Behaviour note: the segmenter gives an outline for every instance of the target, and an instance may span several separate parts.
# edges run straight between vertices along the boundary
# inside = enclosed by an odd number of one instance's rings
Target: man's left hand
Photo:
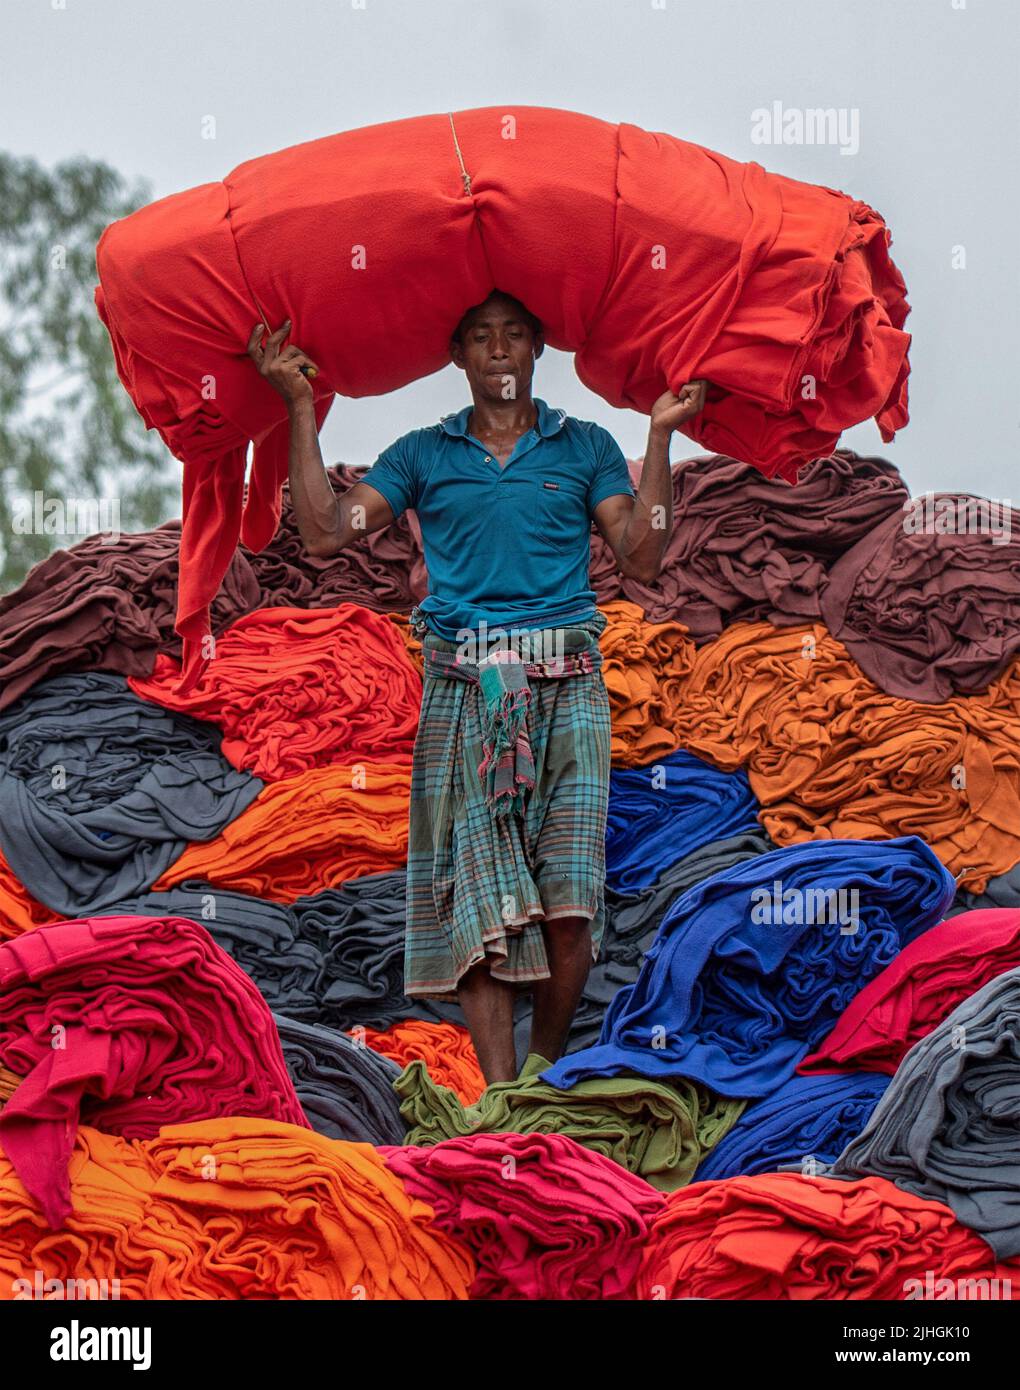
[[[697,414],[704,405],[708,383],[704,380],[696,380],[683,385],[678,395],[669,390],[657,399],[651,410],[650,423],[652,430],[664,433],[670,433],[679,427],[683,422]]]

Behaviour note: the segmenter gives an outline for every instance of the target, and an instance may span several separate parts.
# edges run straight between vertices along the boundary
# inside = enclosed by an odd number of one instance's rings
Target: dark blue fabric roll
[[[561,1059],[542,1078],[565,1088],[586,1077],[631,1071],[654,1078],[681,1076],[700,1081],[727,1096],[753,1098],[768,1095],[792,1075],[798,1062],[826,1035],[851,998],[909,942],[940,920],[954,893],[954,879],[919,836],[877,842],[850,840],[811,841],[773,851],[729,868],[680,895],[665,918],[634,985],[619,991],[607,1011],[599,1044]]]
[[[814,1163],[829,1163],[862,1131],[892,1078],[884,1074],[856,1072],[836,1075],[806,1076],[794,1075],[769,1096],[749,1107],[726,1137],[699,1165],[693,1181],[743,1176],[775,1171],[782,1165],[799,1164],[806,1173],[815,1172]]]
[[[318,1025],[302,1023],[274,1014],[287,1068],[307,1118],[316,1132],[331,1138],[375,1144],[402,1144],[406,1131],[393,1083],[403,1070],[393,1062],[338,1031]]]
[[[611,771],[606,838],[606,887],[619,892],[635,892],[654,883],[670,866],[707,844],[758,828],[759,805],[744,771],[723,772],[682,749],[646,767]]]

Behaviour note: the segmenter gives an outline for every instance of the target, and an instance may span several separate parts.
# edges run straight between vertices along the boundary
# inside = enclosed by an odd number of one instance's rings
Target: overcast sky
[[[1020,3],[1009,0],[506,0],[0,0],[0,146],[50,164],[78,153],[104,159],[127,176],[151,179],[155,198],[221,177],[245,159],[344,129],[418,114],[494,104],[555,106],[662,130],[799,179],[836,187],[871,204],[887,219],[912,306],[911,422],[892,445],[883,445],[872,421],[845,434],[844,444],[894,459],[914,490],[956,488],[1015,498],[1020,496],[1017,461],[1020,294],[1016,241],[1020,139],[1016,101]],[[396,436],[467,402],[461,376],[451,367],[388,397],[336,402],[322,435],[325,460],[367,463]],[[859,149],[844,155],[838,145],[763,145],[752,143],[752,112],[778,101],[786,108],[831,108],[857,114]],[[573,414],[605,423],[630,457],[642,453],[646,424],[635,412],[612,410],[578,383],[570,356],[548,352],[539,365],[536,393]],[[216,139],[202,139],[202,120],[215,115]],[[674,459],[698,450],[677,435]],[[963,247],[966,268],[953,268],[954,248]]]

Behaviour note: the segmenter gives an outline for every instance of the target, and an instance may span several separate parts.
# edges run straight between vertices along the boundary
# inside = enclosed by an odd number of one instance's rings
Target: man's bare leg
[[[465,1016],[477,1056],[487,1084],[516,1079],[517,1073],[513,1028],[514,987],[507,982],[492,978],[487,962],[481,961],[462,977],[457,986],[458,1000]]]
[[[542,925],[551,977],[533,984],[533,1015],[529,1050],[552,1062],[562,1055],[573,1018],[592,964],[591,923],[588,918],[558,918]]]

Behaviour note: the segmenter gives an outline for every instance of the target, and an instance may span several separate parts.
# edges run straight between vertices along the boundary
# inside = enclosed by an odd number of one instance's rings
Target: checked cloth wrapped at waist
[[[494,817],[499,818],[523,811],[525,800],[535,784],[535,767],[527,726],[527,713],[532,701],[531,679],[563,679],[600,670],[603,660],[596,629],[605,625],[604,615],[601,623],[588,627],[565,627],[523,631],[511,628],[509,640],[503,635],[475,662],[470,641],[458,644],[441,639],[426,629],[422,641],[425,677],[459,679],[480,686],[485,706],[483,722],[483,756],[477,771],[485,786],[486,801]],[[417,608],[411,614],[412,629],[421,634],[423,621]]]

